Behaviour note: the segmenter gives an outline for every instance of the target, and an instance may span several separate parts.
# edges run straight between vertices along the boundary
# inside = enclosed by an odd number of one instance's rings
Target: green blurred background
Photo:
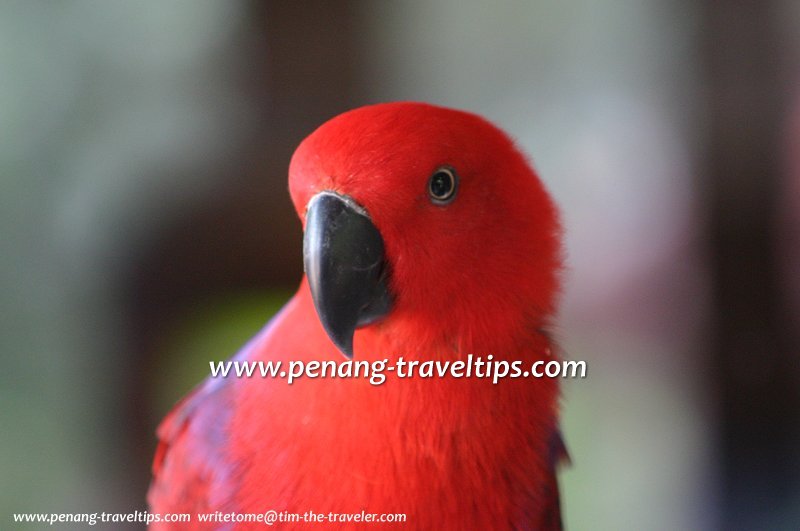
[[[286,191],[286,169],[294,146],[320,123],[346,109],[383,100],[422,100],[479,112],[510,132],[532,159],[563,210],[569,266],[557,334],[569,358],[589,361],[589,376],[564,385],[564,430],[574,464],[562,474],[566,523],[570,529],[800,529],[800,149],[800,4],[793,1],[578,0],[530,2],[432,1],[113,1],[31,2],[9,0],[0,4],[0,404],[0,529],[10,528],[11,512],[143,511],[158,419],[208,371],[208,360],[229,357],[291,294],[301,276],[301,232]]]

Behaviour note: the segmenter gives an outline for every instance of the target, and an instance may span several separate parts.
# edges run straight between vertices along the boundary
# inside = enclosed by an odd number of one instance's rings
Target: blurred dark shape
[[[777,29],[780,2],[753,2],[740,0],[723,3],[706,1],[702,47],[707,73],[705,81],[708,122],[704,184],[708,210],[708,250],[712,275],[713,320],[712,359],[708,382],[715,387],[718,411],[723,529],[791,528],[786,519],[794,508],[800,464],[800,372],[797,337],[790,333],[791,319],[782,290],[777,258],[786,248],[776,239],[775,216],[781,181],[781,135],[789,112],[786,52]]]
[[[780,224],[777,236],[780,243],[779,249],[783,251],[779,257],[782,267],[783,293],[793,320],[790,324],[790,331],[793,335],[795,344],[800,343],[800,90],[795,90],[794,105],[785,130],[786,136],[782,144],[784,155],[781,160],[785,163],[786,172],[781,191],[779,219]],[[793,84],[800,88],[800,72],[798,72],[798,80]]]

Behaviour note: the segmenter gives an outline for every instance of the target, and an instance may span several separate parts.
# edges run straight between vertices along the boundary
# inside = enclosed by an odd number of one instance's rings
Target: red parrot
[[[468,360],[469,354],[525,364],[556,359],[547,329],[556,305],[561,265],[560,229],[556,207],[531,166],[505,133],[475,114],[419,103],[400,102],[360,107],[327,121],[302,142],[291,159],[288,178],[291,197],[304,228],[304,276],[295,297],[233,359],[241,361],[344,361],[351,355],[356,360]],[[174,408],[158,428],[159,441],[148,498],[152,513],[199,513],[216,511],[258,514],[271,509],[296,513],[403,513],[407,520],[400,524],[372,524],[418,529],[562,529],[555,467],[565,454],[558,429],[558,381],[554,378],[503,378],[496,385],[491,378],[401,378],[389,373],[384,383],[375,386],[366,378],[299,378],[290,384],[279,378],[209,378]],[[204,524],[195,519],[183,529],[261,527],[265,524]],[[326,522],[320,529],[345,528],[353,524]]]

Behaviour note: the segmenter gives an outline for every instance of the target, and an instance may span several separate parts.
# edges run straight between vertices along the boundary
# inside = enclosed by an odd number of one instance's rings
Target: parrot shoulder
[[[569,464],[569,458],[563,438],[559,430],[555,430],[551,438],[549,459],[550,469],[544,486],[543,495],[543,502],[542,506],[546,508],[541,515],[541,519],[538,529],[550,531],[559,531],[563,530],[563,522],[562,518],[557,473],[560,466]]]
[[[242,470],[230,453],[230,424],[236,411],[235,402],[241,391],[236,378],[214,378],[209,376],[174,407],[157,428],[158,443],[152,466],[152,479],[147,498],[151,509],[155,512],[205,512],[227,508],[232,509],[233,484]],[[275,338],[275,328],[296,304],[294,297],[269,323],[234,356],[231,361],[250,360],[260,352],[269,350],[268,343]]]
[[[201,511],[224,504],[225,500],[215,499],[221,490],[213,487],[229,480],[234,468],[224,457],[221,450],[227,437],[225,430],[230,412],[230,385],[226,385],[227,380],[209,378],[178,403],[157,428],[158,443],[152,467],[153,477],[147,498],[152,509],[157,512]]]

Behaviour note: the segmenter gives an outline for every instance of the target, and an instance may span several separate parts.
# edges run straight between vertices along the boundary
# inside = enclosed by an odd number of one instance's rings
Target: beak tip
[[[340,341],[336,341],[335,343],[337,347],[344,356],[348,359],[352,359],[354,354],[353,343],[352,335],[348,338]]]

